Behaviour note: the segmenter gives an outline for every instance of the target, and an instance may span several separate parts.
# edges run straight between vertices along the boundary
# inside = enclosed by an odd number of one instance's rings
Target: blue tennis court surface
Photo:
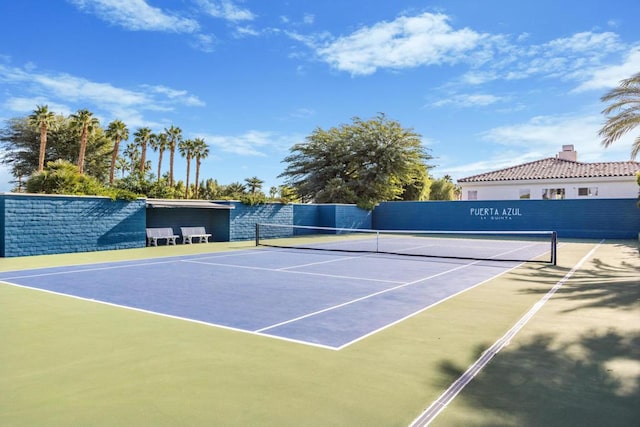
[[[285,249],[264,248],[255,250],[216,253],[201,255],[7,272],[0,273],[0,280],[8,283],[188,320],[333,349],[340,349],[421,311],[445,299],[503,273],[518,264],[513,262],[442,260],[375,254],[347,254]],[[540,254],[547,250],[545,246],[540,248]]]

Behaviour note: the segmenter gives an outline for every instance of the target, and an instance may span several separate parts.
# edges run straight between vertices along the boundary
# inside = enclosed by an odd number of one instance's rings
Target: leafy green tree
[[[132,200],[138,196],[133,192],[119,189],[117,190],[106,188],[94,177],[87,175],[81,174],[76,165],[66,160],[57,160],[48,163],[42,172],[38,172],[31,176],[26,184],[27,191],[31,193],[59,194],[74,195],[92,195],[107,196],[113,199],[119,198],[123,199]]]
[[[41,172],[34,174],[27,182],[27,191],[31,193],[62,194],[98,194],[101,186],[98,181],[91,177],[85,176],[79,172],[78,168],[68,161],[62,160],[58,160],[53,162],[49,162],[46,169]]]
[[[620,82],[619,86],[610,91],[601,98],[602,102],[612,102],[609,106],[601,112],[608,116],[606,123],[599,132],[604,147],[608,147],[627,133],[640,125],[640,72],[635,74],[631,77]],[[632,147],[631,156],[634,160],[640,152],[640,135],[635,138]]]
[[[179,142],[178,149],[181,155],[181,156],[185,157],[187,162],[185,192],[185,199],[190,198],[188,197],[190,174],[190,169],[191,161],[193,157],[195,146],[195,141],[190,139]]]
[[[118,158],[119,148],[121,141],[129,139],[129,131],[125,123],[120,120],[114,120],[109,124],[105,133],[106,137],[112,141],[113,145],[113,149],[111,159],[109,178],[109,184],[113,185],[117,158]]]
[[[403,188],[403,192],[400,198],[405,201],[416,200],[418,201],[429,200],[430,190],[432,183],[431,179],[428,174],[428,170],[421,165],[417,165],[414,169],[407,174],[407,178]]]
[[[298,196],[293,188],[283,185],[279,187],[280,195],[280,201],[283,203],[291,203],[299,200],[299,196]]]
[[[201,198],[211,200],[217,199],[221,197],[221,189],[216,180],[209,178],[201,183],[199,187],[201,192]]]
[[[37,172],[42,172],[44,167],[48,131],[56,127],[57,123],[55,114],[49,110],[47,105],[42,106],[38,105],[28,119],[31,125],[38,128],[40,133],[40,137],[39,156]]]
[[[86,109],[81,109],[70,116],[71,120],[72,126],[80,131],[80,147],[78,157],[78,169],[81,175],[84,173],[85,156],[89,137],[99,126],[99,120],[93,116],[93,113]]]
[[[439,179],[433,180],[431,184],[430,195],[430,200],[456,200],[456,195],[457,189],[450,176],[446,175],[445,177]]]
[[[165,133],[167,134],[170,154],[169,184],[172,188],[174,185],[174,165],[175,151],[179,144],[182,140],[182,130],[178,127],[172,126],[168,129],[165,128]]]
[[[426,179],[429,166],[425,162],[431,158],[421,141],[421,136],[411,129],[405,129],[396,121],[388,119],[384,114],[379,114],[375,118],[365,121],[357,117],[353,118],[353,123],[325,130],[318,128],[307,138],[305,143],[295,144],[291,149],[291,154],[283,160],[289,165],[280,176],[286,178],[286,184],[294,188],[304,201],[313,200],[320,203],[355,203],[370,210],[380,201],[401,199],[409,186],[416,186],[416,177],[422,177],[427,185]]]
[[[2,143],[2,149],[0,153],[2,163],[7,166],[19,183],[37,169],[39,144],[38,141],[39,136],[36,128],[30,124],[27,118],[13,118],[6,121],[6,125],[0,131],[0,140]]]
[[[204,139],[202,138],[194,138],[194,148],[193,155],[196,160],[195,188],[195,199],[199,198],[199,179],[201,163],[202,159],[207,158],[209,154],[209,148]]]
[[[30,124],[28,117],[20,117],[7,120],[4,127],[0,129],[0,161],[8,167],[14,177],[21,181],[38,169],[40,144],[39,137],[39,130]],[[56,114],[56,125],[48,130],[45,159],[45,163],[60,159],[77,164],[78,154],[78,142],[82,130],[73,126],[71,119]],[[111,142],[105,137],[102,129],[98,126],[87,137],[86,155],[84,164],[86,173],[97,177],[101,182],[108,178],[109,158],[111,154]]]

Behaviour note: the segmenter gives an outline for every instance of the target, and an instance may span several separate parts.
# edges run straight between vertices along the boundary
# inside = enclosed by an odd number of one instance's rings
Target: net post
[[[255,225],[255,246],[259,246],[260,245],[259,236],[260,229],[260,225],[261,224],[257,223]]]
[[[557,265],[557,232],[553,230],[552,234],[551,243],[551,262],[553,266]]]

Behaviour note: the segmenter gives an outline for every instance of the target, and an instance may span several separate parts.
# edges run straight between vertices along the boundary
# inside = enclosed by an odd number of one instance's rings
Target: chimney
[[[563,160],[576,161],[577,161],[577,153],[574,149],[574,145],[562,145],[562,150],[556,157]]]

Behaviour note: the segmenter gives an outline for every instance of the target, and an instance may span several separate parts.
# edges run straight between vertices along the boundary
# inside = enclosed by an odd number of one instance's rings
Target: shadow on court
[[[575,341],[558,344],[551,333],[536,335],[515,349],[505,349],[468,387],[463,396],[465,406],[470,406],[477,414],[490,412],[494,417],[483,422],[476,418],[467,425],[484,426],[510,425],[525,426],[633,426],[640,418],[640,384],[637,376],[624,374],[625,365],[632,357],[638,364],[640,359],[640,334],[622,336],[613,332],[606,333],[588,332]],[[443,362],[440,369],[447,374],[458,378],[466,368]],[[629,354],[631,348],[635,353]]]
[[[564,311],[569,312],[590,308],[608,308],[626,310],[637,308],[640,301],[640,262],[631,262],[638,259],[638,244],[632,242],[616,244],[618,250],[627,255],[628,259],[608,260],[596,254],[587,267],[582,268],[573,275],[571,281],[558,290],[554,298],[559,298],[575,303],[567,307]],[[541,269],[536,273],[536,278],[550,283],[555,280],[555,276],[547,270]],[[524,292],[543,295],[544,292],[539,289],[528,289]],[[554,267],[555,271],[569,270],[561,267]],[[529,280],[525,277],[521,281]]]
[[[433,424],[437,426],[459,425],[494,426],[636,426],[640,417],[640,277],[640,261],[637,242],[606,244],[560,288],[544,308],[511,344],[503,349],[467,387]],[[440,372],[458,378],[467,368],[445,360],[440,363]],[[537,281],[556,282],[558,277],[541,269],[535,272]],[[547,291],[530,288],[522,292],[542,295]],[[555,271],[562,271],[563,267],[554,267]],[[526,282],[527,278],[518,279]]]

